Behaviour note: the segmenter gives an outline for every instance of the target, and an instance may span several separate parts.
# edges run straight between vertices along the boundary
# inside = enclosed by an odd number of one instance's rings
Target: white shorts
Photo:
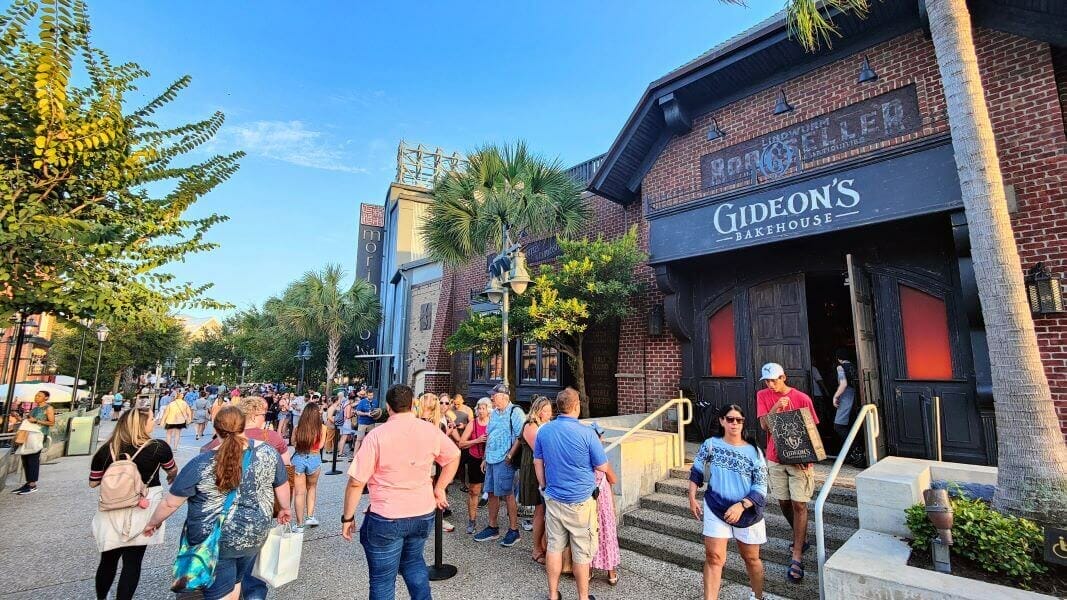
[[[740,542],[752,545],[761,545],[767,543],[766,521],[762,520],[747,528],[734,527],[718,518],[708,507],[705,502],[704,509],[703,536],[712,538],[725,539],[736,539]]]

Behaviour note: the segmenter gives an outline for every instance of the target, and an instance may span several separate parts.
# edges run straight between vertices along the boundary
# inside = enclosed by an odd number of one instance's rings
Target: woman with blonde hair
[[[220,394],[215,399],[213,403],[210,408],[210,420],[213,422],[219,411],[229,403],[226,400],[224,395]],[[237,400],[236,396],[233,400]]]
[[[319,452],[323,446],[326,434],[326,428],[322,421],[322,413],[318,403],[310,402],[304,409],[292,435],[294,450],[291,460],[295,472],[294,485],[294,502],[296,513],[297,526],[293,531],[302,532],[305,521],[310,527],[318,526],[319,522],[314,516],[317,494],[317,485],[321,470],[322,460]]]
[[[178,449],[180,442],[180,437],[182,432],[193,419],[192,409],[182,395],[177,395],[165,408],[159,418],[160,423],[165,427],[166,440],[169,446],[173,449]]]
[[[248,439],[244,434],[245,416],[237,407],[227,406],[219,411],[213,424],[220,442],[217,449],[200,453],[189,461],[174,480],[168,493],[149,521],[143,533],[151,537],[166,519],[188,501],[187,519],[183,536],[190,547],[202,543],[211,535],[216,526],[220,527],[218,554],[213,581],[202,590],[204,600],[228,600],[240,597],[242,579],[249,574],[272,525],[271,516],[273,502],[277,500],[282,508],[276,517],[280,525],[290,522],[288,481],[281,457],[269,444]],[[182,586],[182,574],[178,573],[177,586]]]
[[[545,528],[545,507],[534,468],[533,450],[539,427],[552,419],[553,409],[550,399],[539,395],[532,403],[520,437],[521,461],[519,471],[519,484],[518,503],[524,506],[534,506],[533,533],[533,560],[544,565],[547,549],[547,542]]]
[[[432,393],[424,393],[420,398],[420,405],[418,414],[418,418],[433,424],[439,428],[445,434],[451,436],[452,423],[445,416],[443,408],[438,396]],[[448,519],[442,519],[443,530],[447,532],[451,532],[455,530],[455,526]],[[451,510],[446,508],[443,513],[443,517],[451,516]],[[431,477],[436,477],[432,472]]]
[[[117,460],[128,459],[135,464],[142,481],[148,489],[147,499],[149,507],[153,502],[158,503],[163,493],[159,476],[159,469],[165,471],[168,481],[173,481],[177,471],[172,450],[164,441],[151,438],[155,423],[151,410],[129,410],[121,416],[109,440],[102,444],[91,460],[89,486],[93,488],[99,487],[108,467]],[[149,540],[140,535],[114,548],[114,542],[103,540],[105,549],[101,554],[95,577],[96,598],[106,599],[117,574],[120,558],[122,563],[115,600],[132,600],[139,582],[142,562]],[[109,524],[96,520],[105,518],[105,514],[98,512],[94,519],[94,533]],[[108,512],[117,513],[123,510],[144,510],[140,506]]]

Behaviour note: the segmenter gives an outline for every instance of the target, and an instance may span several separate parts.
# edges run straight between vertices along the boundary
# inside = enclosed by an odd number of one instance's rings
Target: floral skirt
[[[603,473],[597,472],[596,477],[597,484],[600,491],[597,501],[597,510],[599,534],[599,547],[591,563],[591,568],[603,570],[615,570],[619,565],[621,560],[616,527],[617,526],[613,492]]]

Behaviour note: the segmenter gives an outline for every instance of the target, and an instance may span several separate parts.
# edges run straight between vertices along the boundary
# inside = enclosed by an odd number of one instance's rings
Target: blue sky
[[[398,140],[465,152],[483,143],[523,139],[537,151],[571,165],[605,152],[649,82],[779,10],[783,0],[751,0],[747,8],[707,0],[678,2],[306,2],[90,1],[94,43],[109,53],[113,62],[136,61],[154,76],[141,86],[145,93],[157,91],[182,74],[190,74],[194,82],[162,115],[161,122],[192,121],[222,110],[228,122],[208,151],[247,150],[240,173],[200,201],[190,214],[218,212],[231,218],[212,229],[209,238],[222,246],[169,268],[182,280],[215,283],[210,296],[242,307],[261,302],[304,272],[331,262],[354,267],[356,221],[360,202],[381,203],[394,173]]]

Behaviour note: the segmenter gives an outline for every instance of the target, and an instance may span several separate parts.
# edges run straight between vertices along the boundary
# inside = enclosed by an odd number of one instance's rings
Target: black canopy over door
[[[752,287],[749,292],[749,303],[752,332],[754,365],[757,370],[768,361],[782,364],[790,385],[810,395],[810,374],[811,368],[804,275],[800,273],[777,279]]]

